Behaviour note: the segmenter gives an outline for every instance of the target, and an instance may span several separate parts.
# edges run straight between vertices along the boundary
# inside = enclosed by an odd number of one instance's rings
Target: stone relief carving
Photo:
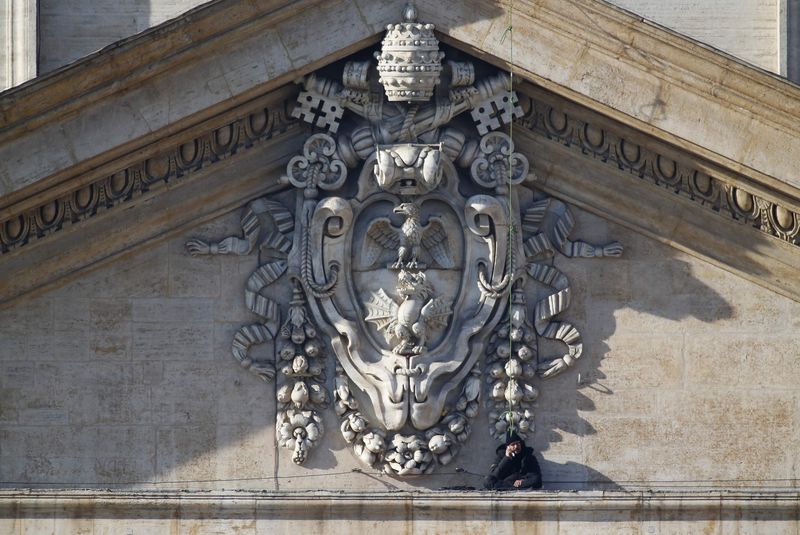
[[[369,125],[343,138],[338,148],[341,159],[349,165],[374,150],[375,139],[390,145],[446,123],[467,108],[481,136],[513,120],[535,134],[575,149],[577,153],[602,160],[649,181],[653,185],[670,189],[701,206],[796,246],[800,245],[800,216],[791,200],[776,194],[768,198],[747,186],[748,178],[726,169],[716,174],[690,160],[670,157],[670,146],[652,138],[641,144],[611,127],[594,125],[534,96],[523,95],[522,100],[504,90],[506,81],[503,74],[476,81],[474,64],[425,56],[412,45],[404,50],[427,61],[401,67],[421,67],[421,71],[400,71],[402,54],[388,46],[384,52],[394,59],[380,59],[385,68],[381,75],[395,90],[408,92],[395,102],[427,102],[428,98],[421,92],[418,100],[400,85],[413,72],[433,78],[448,75],[450,108],[440,107],[441,118],[436,116],[436,106],[416,106],[411,114],[403,114],[373,98],[374,90],[370,85],[371,62],[349,62],[344,69],[342,84],[309,76],[291,115],[335,135],[346,110],[360,109],[363,116],[370,117]],[[244,111],[235,121],[217,123],[201,134],[181,140],[169,152],[148,155],[132,163],[121,164],[115,172],[103,176],[81,175],[76,188],[39,193],[34,205],[27,202],[7,207],[0,225],[0,252],[1,256],[121,206],[172,181],[184,179],[235,154],[258,147],[264,141],[284,133],[294,122],[284,111],[288,103],[278,102]],[[442,151],[453,157],[452,150],[460,150],[465,159],[474,153],[473,139],[462,147],[458,129],[442,129]],[[393,28],[392,39],[415,34],[401,25]],[[384,119],[384,131],[375,133],[369,130]]]
[[[288,103],[278,102],[251,110],[239,119],[218,126],[197,137],[184,140],[165,153],[150,156],[121,168],[116,172],[88,182],[83,181],[81,186],[18,213],[14,213],[0,223],[0,255],[46,237],[67,227],[78,224],[106,211],[115,209],[146,193],[154,191],[171,182],[188,179],[193,173],[216,163],[238,152],[252,148],[287,131],[296,121],[285,112]]]
[[[693,163],[669,158],[667,151],[660,152],[638,143],[617,132],[578,118],[547,102],[525,95],[526,113],[518,122],[520,126],[535,134],[574,149],[576,153],[595,158],[632,173],[658,187],[666,188],[718,214],[740,222],[795,245],[800,245],[800,214],[777,202],[764,198],[721,177],[709,174]]]
[[[280,331],[277,352],[282,363],[277,395],[278,407],[276,432],[278,436],[278,445],[293,450],[292,461],[299,465],[305,461],[308,451],[319,443],[324,431],[319,409],[323,409],[329,405],[329,396],[324,384],[325,379],[324,366],[324,347],[317,334],[317,330],[308,313],[301,284],[295,281],[287,319]]]
[[[446,61],[441,70],[451,76],[450,86],[453,100],[476,99],[492,93],[469,112],[480,135],[509,123],[509,116],[535,134],[576,149],[576,153],[599,159],[646,179],[655,186],[669,188],[701,206],[796,246],[800,245],[800,214],[787,202],[766,198],[751,190],[727,175],[710,175],[691,162],[670,158],[666,149],[652,149],[660,142],[650,139],[649,148],[613,131],[576,118],[547,103],[526,95],[522,102],[528,110],[525,114],[519,100],[503,91],[494,92],[493,85],[502,84],[502,77],[475,82],[475,69],[471,63]],[[197,137],[185,140],[166,153],[148,156],[109,175],[82,181],[79,187],[50,198],[40,194],[41,201],[19,210],[10,206],[6,217],[0,223],[0,256],[123,205],[140,195],[154,191],[168,182],[187,178],[196,171],[214,165],[230,156],[255,147],[287,130],[295,122],[284,113],[285,104],[257,109],[230,123],[219,125]],[[351,62],[344,68],[344,86],[335,83],[335,88],[321,86],[320,91],[348,96],[349,108],[360,107],[379,122],[382,105],[371,100],[367,78],[370,62]],[[345,110],[336,99],[325,98],[319,93],[306,91],[295,107],[292,116],[336,134]],[[357,160],[357,151],[371,151],[374,137],[368,128],[342,139],[350,145],[338,147],[342,160],[349,163]],[[450,153],[459,145],[459,131],[452,130],[441,133],[443,151]],[[472,144],[461,149],[465,158],[475,150]],[[304,81],[309,88],[317,87],[313,76]],[[389,126],[396,136],[398,127],[396,121]]]
[[[616,243],[600,246],[567,239],[574,225],[567,206],[524,187],[530,169],[527,157],[515,151],[511,136],[497,130],[523,114],[506,74],[489,72],[478,79],[474,64],[444,60],[431,25],[417,22],[414,8],[407,8],[404,23],[390,25],[375,64],[351,61],[344,66],[341,84],[313,73],[305,78],[293,116],[322,130],[309,136],[301,154],[290,159],[282,182],[297,193],[295,206],[285,206],[270,197],[250,202],[242,219],[243,236],[210,243],[194,238],[185,245],[191,254],[249,254],[259,242],[272,256],[253,273],[245,291],[246,304],[262,321],[240,329],[233,341],[233,355],[242,365],[266,380],[275,376],[275,368],[248,356],[251,346],[272,341],[278,363],[277,443],[293,451],[292,461],[302,464],[323,436],[321,412],[330,401],[326,385],[327,351],[334,357],[333,403],[343,437],[360,461],[394,475],[426,474],[450,462],[467,441],[481,402],[483,377],[487,378],[492,435],[499,439],[512,426],[522,435],[532,431],[532,404],[537,396],[534,377],[555,377],[581,356],[580,334],[574,326],[557,318],[569,306],[569,280],[550,263],[555,252],[571,257],[620,256],[623,247]],[[563,355],[539,359],[538,341],[543,338],[561,341],[567,349]],[[552,289],[552,294],[528,307],[524,284],[532,282]],[[279,279],[291,282],[292,298],[282,301],[269,286]]]

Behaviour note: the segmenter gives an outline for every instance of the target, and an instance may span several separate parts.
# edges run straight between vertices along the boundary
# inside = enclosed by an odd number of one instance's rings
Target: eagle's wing
[[[367,237],[364,241],[364,245],[361,255],[362,265],[366,268],[370,267],[377,261],[384,249],[395,251],[399,250],[400,240],[399,230],[392,226],[391,221],[387,218],[379,218],[372,222],[367,230]]]
[[[449,242],[445,228],[441,218],[437,217],[431,217],[428,224],[424,227],[421,240],[422,244],[428,251],[436,262],[443,268],[453,268],[455,265],[452,255]]]
[[[373,292],[370,299],[365,305],[367,309],[368,313],[364,320],[374,323],[379,331],[383,331],[386,342],[390,344],[395,335],[394,328],[396,321],[398,306],[392,298],[388,296],[382,288],[375,292]]]
[[[436,297],[423,306],[420,314],[422,318],[424,318],[426,325],[431,328],[442,328],[446,327],[448,318],[452,313],[451,303],[441,297]]]

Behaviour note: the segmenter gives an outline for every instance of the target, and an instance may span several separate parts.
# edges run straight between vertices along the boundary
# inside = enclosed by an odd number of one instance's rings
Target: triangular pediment
[[[215,3],[111,47],[66,68],[1,94],[0,153],[0,303],[45,288],[141,246],[241,206],[248,200],[282,187],[280,180],[288,160],[299,151],[310,130],[289,116],[300,88],[295,79],[376,45],[386,24],[395,21],[405,2],[247,2],[239,0]],[[514,73],[525,116],[512,127],[517,150],[529,157],[535,177],[531,186],[695,255],[794,299],[800,299],[800,238],[800,176],[794,163],[800,150],[800,88],[690,40],[651,25],[612,6],[591,0],[516,2],[510,14],[505,4],[477,2],[418,2],[421,20],[433,23],[446,45]]]

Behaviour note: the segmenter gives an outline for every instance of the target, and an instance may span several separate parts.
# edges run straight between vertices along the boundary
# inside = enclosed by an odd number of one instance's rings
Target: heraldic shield
[[[567,239],[574,223],[567,206],[524,185],[530,166],[503,128],[515,121],[534,121],[535,111],[524,114],[508,75],[485,65],[445,59],[431,25],[417,22],[414,7],[408,7],[402,24],[390,24],[375,61],[340,63],[341,83],[315,72],[305,77],[291,116],[313,126],[300,153],[289,160],[282,181],[285,191],[249,202],[241,221],[243,236],[210,243],[195,238],[185,244],[190,254],[249,254],[258,247],[261,263],[246,283],[245,304],[261,321],[241,328],[233,338],[232,353],[242,366],[265,380],[277,379],[277,444],[293,451],[292,461],[301,465],[324,435],[321,411],[333,403],[343,438],[362,462],[396,476],[424,474],[450,462],[469,436],[485,385],[491,436],[501,441],[509,428],[524,436],[532,430],[532,409],[538,393],[532,379],[552,377],[572,365],[582,352],[580,334],[572,324],[554,319],[570,305],[569,279],[552,265],[552,256],[620,256],[622,248],[617,242],[602,246]],[[568,352],[556,358],[539,359],[537,341],[543,337],[563,342]],[[553,292],[528,309],[524,284],[530,278]],[[277,366],[251,355],[252,346],[273,342]]]
[[[481,194],[465,198],[458,190],[459,176],[451,161],[441,157],[438,184],[422,195],[402,195],[380,187],[381,156],[365,162],[355,198],[328,197],[317,204],[311,217],[309,254],[313,267],[313,284],[324,285],[328,266],[341,266],[340,281],[329,295],[318,298],[318,320],[328,326],[339,365],[352,383],[369,397],[370,416],[387,431],[399,431],[407,426],[424,432],[438,424],[446,404],[474,367],[493,324],[497,298],[482,294],[478,282],[480,275],[491,284],[499,284],[505,273],[508,233],[492,229],[508,229],[508,208],[503,199]],[[401,157],[386,158],[390,165],[407,165]],[[439,154],[439,147],[428,150],[427,159]],[[396,147],[380,147],[379,151],[395,151]],[[406,189],[414,179],[403,179]]]

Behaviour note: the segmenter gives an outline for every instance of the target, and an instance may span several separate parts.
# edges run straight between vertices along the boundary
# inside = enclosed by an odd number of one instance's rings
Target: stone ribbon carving
[[[402,24],[390,25],[375,67],[367,62],[349,62],[343,68],[341,84],[313,73],[305,78],[293,116],[326,131],[310,134],[301,153],[289,160],[283,182],[297,197],[292,209],[271,198],[251,202],[242,220],[243,236],[212,243],[191,239],[186,248],[193,254],[248,254],[257,244],[273,258],[259,266],[246,286],[245,304],[263,320],[240,330],[233,339],[233,354],[241,364],[267,379],[275,375],[275,368],[247,357],[252,345],[272,342],[278,364],[277,441],[292,452],[292,461],[302,464],[323,436],[321,411],[327,406],[326,369],[334,368],[333,403],[343,438],[362,462],[397,476],[426,474],[451,461],[469,438],[472,420],[479,411],[484,376],[489,385],[488,401],[493,436],[500,440],[511,427],[522,435],[532,430],[532,404],[537,396],[534,378],[555,376],[581,356],[580,334],[574,326],[556,318],[569,307],[569,280],[549,263],[555,251],[568,256],[616,256],[623,250],[617,243],[601,247],[567,239],[574,223],[565,204],[541,198],[523,186],[530,173],[527,157],[515,151],[511,137],[497,130],[522,114],[508,77],[500,72],[477,79],[474,65],[468,62],[445,62],[430,24],[417,23],[411,7]],[[561,356],[539,360],[537,341],[543,337],[563,342],[568,350]],[[526,280],[552,288],[552,294],[529,308],[525,288]],[[291,296],[277,284],[278,279],[290,281]]]

